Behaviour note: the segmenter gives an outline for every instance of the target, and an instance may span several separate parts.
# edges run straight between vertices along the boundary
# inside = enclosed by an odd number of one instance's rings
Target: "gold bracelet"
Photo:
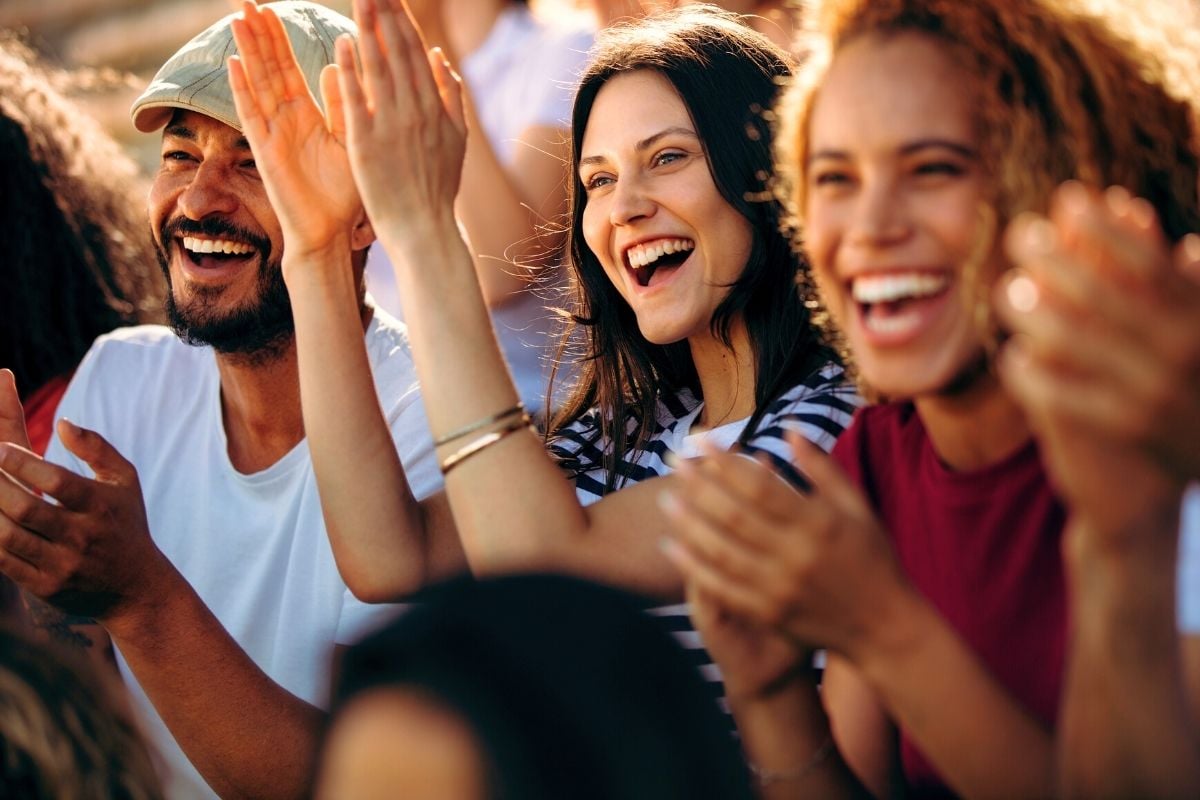
[[[831,734],[812,755],[803,763],[787,770],[773,770],[762,767],[748,761],[747,766],[760,787],[766,787],[780,782],[800,780],[805,777],[825,761],[834,750],[834,741]]]
[[[498,429],[480,436],[446,458],[441,464],[440,468],[443,475],[447,475],[454,468],[466,460],[498,442],[512,433],[531,426],[531,417],[526,413],[522,413],[519,418]]]
[[[511,416],[525,413],[524,403],[518,402],[515,406],[468,424],[434,440],[435,447],[440,447],[466,435],[487,426],[504,420]]]

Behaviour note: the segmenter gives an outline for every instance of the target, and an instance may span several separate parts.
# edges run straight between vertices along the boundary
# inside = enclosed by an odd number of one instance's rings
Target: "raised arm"
[[[466,128],[459,81],[437,49],[426,55],[414,25],[399,1],[359,0],[354,7],[361,31],[362,84],[354,74],[352,49],[345,40],[338,44],[339,104],[344,110],[350,159],[368,214],[395,267],[431,427],[441,437],[515,406],[518,398],[496,344],[481,289],[453,212],[465,144]],[[666,529],[654,498],[657,479],[622,490],[585,509],[576,497],[574,487],[548,455],[539,436],[524,426],[512,429],[447,472],[446,483],[454,518],[473,570],[478,573],[538,570],[565,571],[665,597],[681,597],[682,581],[654,544]],[[520,418],[515,415],[450,440],[438,449],[444,463]],[[367,465],[359,458],[343,478],[367,472]],[[388,579],[386,567],[377,564],[380,582]],[[395,170],[380,170],[381,163],[395,164]],[[334,546],[361,547],[347,540]]]
[[[849,667],[849,699],[827,705],[838,747],[864,784],[879,792],[889,773],[885,726],[880,725],[878,712],[863,714],[873,696],[896,724],[905,729],[953,788],[964,796],[997,798],[1047,796],[1052,793],[1052,744],[1050,734],[1002,688],[937,611],[909,585],[864,497],[828,459],[802,440],[793,439],[793,458],[814,485],[811,495],[801,495],[762,464],[733,454],[709,454],[701,464],[681,469],[685,489],[670,501],[677,539],[670,552],[689,580],[736,615],[810,645],[823,646],[841,657],[838,669]],[[809,752],[822,741],[821,716],[810,711],[792,716],[805,729],[792,735]],[[794,690],[778,702],[798,706],[802,698]],[[834,779],[837,757],[826,766],[825,780]],[[777,719],[788,712],[784,704],[773,713]]]
[[[483,130],[476,111],[476,102],[466,87],[462,86],[462,100],[468,127],[473,133],[467,142],[456,208],[469,239],[482,292],[488,307],[498,307],[528,289],[538,279],[540,269],[552,265],[561,254],[563,238],[559,221],[566,204],[565,164],[568,156],[568,132],[559,126],[537,123],[519,132],[512,162],[504,164]],[[444,49],[449,45],[442,2],[425,0],[408,4],[425,42]],[[558,75],[530,76],[544,81],[561,80]]]
[[[1036,425],[1056,483],[1072,507],[1065,548],[1074,624],[1060,727],[1059,768],[1062,793],[1066,796],[1196,797],[1200,792],[1200,704],[1194,692],[1200,684],[1200,637],[1179,635],[1176,618],[1176,592],[1196,588],[1176,586],[1180,495],[1183,482],[1200,477],[1200,254],[1197,240],[1190,236],[1171,252],[1150,205],[1117,188],[1101,194],[1070,183],[1056,193],[1048,218],[1026,217],[1015,222],[1008,237],[1009,251],[1020,270],[998,295],[997,304],[1005,323],[1019,335],[1006,349],[1000,374]]]
[[[271,203],[281,221],[285,243],[282,266],[295,318],[303,419],[326,524],[340,572],[354,593],[366,601],[392,600],[416,590],[434,578],[466,568],[444,497],[436,496],[420,504],[413,495],[377,397],[363,337],[370,311],[362,306],[361,257],[374,236],[354,183],[345,146],[345,127],[335,68],[327,68],[321,79],[329,115],[323,116],[305,83],[281,24],[270,9],[245,3],[244,20],[233,22],[239,55],[230,60],[230,79],[236,105]],[[371,164],[371,169],[383,173],[382,164],[393,162],[394,155]]]

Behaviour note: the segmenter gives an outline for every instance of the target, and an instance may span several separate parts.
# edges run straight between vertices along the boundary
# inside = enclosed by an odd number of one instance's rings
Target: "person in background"
[[[1069,409],[1083,398],[1032,402],[1033,384],[1014,377],[1024,351],[1047,357],[1052,339],[1026,319],[1009,345],[991,300],[1013,258],[1042,277],[1055,274],[1054,294],[1086,290],[1078,260],[1097,270],[1150,274],[1184,303],[1196,295],[1180,274],[1190,258],[1184,236],[1198,229],[1195,68],[1152,32],[1174,18],[1145,3],[1134,27],[1117,3],[1080,8],[1039,0],[990,0],[950,4],[927,0],[831,0],[809,7],[811,57],[780,107],[778,165],[822,298],[863,384],[880,403],[863,410],[835,447],[833,464],[797,441],[794,456],[815,487],[807,497],[790,490],[761,465],[716,454],[684,470],[672,501],[679,539],[672,551],[697,592],[698,624],[729,683],[743,688],[733,710],[767,796],[1049,796],[1064,765],[1075,792],[1196,796],[1196,746],[1184,675],[1200,671],[1195,631],[1177,631],[1172,600],[1180,492],[1194,462],[1194,421],[1195,355],[1182,348],[1141,365],[1181,428],[1171,437],[1113,429],[1080,436]],[[1100,324],[1088,367],[1098,375],[1120,375],[1139,348],[1108,336]],[[820,698],[804,669],[810,647],[831,651]],[[1066,336],[1089,338],[1099,306],[1088,300]],[[1145,347],[1194,342],[1194,321],[1169,340],[1157,322]],[[1052,234],[1030,237],[1028,212],[1051,216]],[[1139,775],[1127,769],[1156,747],[1159,770]],[[1138,542],[1129,562],[1117,570],[1122,541]],[[775,663],[738,658],[752,645]],[[1129,590],[1102,586],[1111,579],[1135,579]],[[1083,640],[1072,644],[1067,619],[1082,627]],[[1055,729],[1070,756],[1056,759]],[[1151,623],[1142,631],[1128,626],[1143,613]],[[1169,363],[1186,369],[1169,380]]]
[[[137,195],[135,166],[96,122],[85,115],[56,89],[53,73],[38,64],[36,55],[8,33],[0,37],[0,218],[0,252],[4,252],[3,289],[0,293],[0,371],[0,381],[14,382],[25,409],[32,449],[43,454],[51,436],[54,413],[74,370],[96,337],[120,327],[161,318],[162,281],[155,266],[154,252]]]
[[[96,672],[74,652],[54,648],[0,624],[0,796],[25,800],[158,800],[164,797],[150,754],[129,711],[119,685],[108,675]]]
[[[740,15],[747,25],[766,36],[781,48],[798,55],[795,38],[798,31],[798,20],[796,10],[790,0],[727,0],[715,4],[725,9]],[[622,21],[658,13],[696,2],[696,0],[590,0],[588,4],[602,28]]]
[[[393,607],[364,605],[351,594],[338,571],[323,521],[301,409],[294,315],[283,274],[310,260],[334,259],[359,288],[352,302],[375,410],[384,415],[388,452],[402,459],[416,493],[421,497],[441,486],[404,327],[366,304],[362,283],[365,251],[374,238],[352,179],[337,182],[319,163],[310,173],[314,203],[349,220],[332,251],[317,253],[296,242],[269,197],[231,96],[225,58],[234,51],[233,29],[244,21],[231,14],[196,36],[165,63],[131,110],[134,126],[145,132],[161,131],[161,160],[148,197],[148,217],[168,291],[167,309],[172,328],[138,325],[99,338],[78,369],[60,407],[56,434],[43,461],[28,451],[20,403],[9,385],[0,389],[0,569],[27,592],[60,608],[59,619],[87,645],[112,640],[134,708],[165,763],[164,782],[171,798],[300,797],[308,791],[334,653],[395,613]],[[316,3],[287,0],[270,4],[269,18],[279,39],[306,67],[295,76],[308,102],[340,34],[357,31],[352,21]],[[304,149],[289,141],[285,157],[299,159]]]
[[[492,316],[495,333],[521,399],[533,414],[548,413],[564,398],[562,391],[546,406],[550,376],[558,366],[562,376],[574,374],[573,353],[557,353],[554,345],[564,324],[555,310],[564,303],[563,243],[567,185],[563,166],[568,157],[569,119],[575,86],[586,64],[594,32],[577,21],[561,24],[535,15],[524,0],[416,0],[408,4],[428,46],[440,46],[463,78],[470,131],[456,208],[471,247],[483,296]],[[400,316],[403,306],[388,256],[377,247],[368,262],[368,287],[377,303]]]
[[[354,8],[364,34],[359,46],[366,89],[357,83],[354,48],[339,39],[338,96],[329,102],[328,130],[318,121],[312,100],[264,78],[234,91],[267,188],[305,250],[319,250],[344,227],[305,191],[312,169],[282,156],[293,137],[321,139],[311,158],[353,174],[397,276],[448,491],[422,501],[413,495],[368,386],[367,360],[355,329],[352,274],[329,265],[286,274],[297,318],[304,414],[328,525],[342,575],[361,598],[379,601],[404,597],[434,578],[469,566],[479,575],[525,571],[564,571],[671,602],[660,613],[698,648],[687,619],[680,576],[658,548],[665,525],[655,489],[673,482],[671,455],[688,456],[702,441],[782,460],[784,431],[793,430],[830,449],[859,399],[829,350],[816,342],[807,307],[795,287],[807,274],[778,227],[780,208],[768,192],[770,127],[763,115],[790,66],[786,53],[716,9],[692,9],[607,31],[577,95],[573,119],[571,260],[576,282],[575,313],[589,351],[578,386],[551,426],[550,442],[532,430],[493,339],[480,287],[453,213],[466,131],[456,78],[438,49],[424,55],[415,29],[401,3],[360,0]],[[259,41],[255,69],[262,77],[296,71],[275,43]],[[377,169],[385,160],[405,167],[403,176]]]
[[[682,649],[643,612],[644,602],[615,590],[560,576],[516,576],[438,586],[419,594],[411,612],[346,651],[334,687],[331,717],[314,792],[320,799],[405,797],[409,800],[497,800],[502,797],[535,800],[751,800],[750,780],[728,727]]]

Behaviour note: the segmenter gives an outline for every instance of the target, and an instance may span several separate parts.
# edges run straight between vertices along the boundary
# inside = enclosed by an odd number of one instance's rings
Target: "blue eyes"
[[[650,168],[666,167],[684,160],[690,155],[684,151],[668,150],[655,154],[649,161]],[[587,178],[580,178],[587,192],[603,188],[616,182],[616,177],[609,172],[602,172]]]

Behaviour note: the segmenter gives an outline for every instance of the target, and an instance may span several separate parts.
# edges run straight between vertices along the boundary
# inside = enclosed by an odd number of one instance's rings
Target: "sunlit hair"
[[[1045,212],[1054,187],[1072,178],[1097,187],[1120,185],[1153,204],[1171,241],[1200,228],[1200,210],[1197,205],[1197,130],[1194,113],[1200,70],[1192,9],[1185,2],[1122,4],[1115,0],[829,0],[805,4],[802,43],[809,55],[778,106],[779,126],[776,139],[777,191],[788,210],[788,224],[801,247],[807,197],[808,134],[815,97],[838,50],[864,36],[886,37],[913,32],[932,37],[960,67],[976,109],[980,162],[992,179],[981,215],[981,245],[973,266],[1005,264],[996,242],[1005,225],[1023,211]],[[986,296],[997,275],[994,269],[968,269],[975,285],[968,291],[986,335],[992,324]],[[837,337],[824,314],[816,321]]]
[[[163,797],[151,758],[125,705],[117,699],[115,679],[93,673],[74,653],[60,652],[12,630],[0,627],[0,796],[30,800],[156,800]]]
[[[0,367],[12,368],[23,396],[51,379],[71,372],[96,337],[119,326],[155,318],[161,311],[161,285],[144,213],[144,201],[136,194],[134,165],[103,130],[57,91],[54,82],[61,77],[37,67],[33,53],[10,36],[0,36],[0,221],[0,251],[4,265],[0,293]]]
[[[729,345],[734,322],[744,320],[754,353],[756,410],[742,436],[750,437],[770,402],[825,364],[831,353],[820,344],[802,295],[808,285],[807,270],[780,230],[782,209],[770,192],[771,154],[770,110],[782,79],[791,74],[791,58],[764,37],[739,23],[736,16],[709,6],[693,6],[602,32],[577,93],[573,113],[569,197],[569,249],[576,331],[582,329],[585,353],[575,391],[550,424],[550,434],[598,406],[609,491],[624,479],[617,467],[622,459],[633,462],[650,435],[659,396],[686,388],[699,395],[700,388],[687,341],[658,346],[644,339],[634,314],[585,242],[582,221],[587,199],[577,171],[583,136],[598,92],[615,76],[641,70],[656,71],[672,84],[689,112],[703,146],[709,170],[722,197],[752,225],[752,250],[744,269],[710,322],[713,333]]]

